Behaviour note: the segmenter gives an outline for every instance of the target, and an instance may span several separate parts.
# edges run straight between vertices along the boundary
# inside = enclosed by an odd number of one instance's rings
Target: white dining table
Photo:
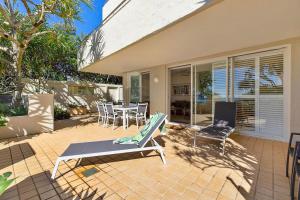
[[[127,127],[127,121],[126,123],[128,116],[128,112],[134,110],[136,110],[137,112],[138,106],[130,106],[118,105],[114,105],[113,108],[116,111],[121,111],[123,116],[123,129],[125,130]]]

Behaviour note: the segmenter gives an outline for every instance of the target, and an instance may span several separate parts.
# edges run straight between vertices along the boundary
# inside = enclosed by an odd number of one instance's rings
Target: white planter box
[[[24,116],[8,117],[8,122],[6,127],[0,127],[0,139],[7,138],[23,136],[45,132],[49,132],[53,131],[54,127],[54,98],[53,94],[36,94],[34,95],[29,95],[28,98],[29,105],[28,108],[28,115]]]

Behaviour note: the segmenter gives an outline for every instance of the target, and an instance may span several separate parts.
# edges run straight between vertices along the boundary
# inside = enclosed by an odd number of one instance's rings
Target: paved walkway
[[[138,153],[84,159],[80,167],[74,168],[75,161],[70,161],[60,166],[59,171],[60,177],[53,182],[49,179],[57,156],[71,143],[110,139],[135,134],[137,129],[134,125],[124,132],[121,127],[113,131],[111,127],[105,128],[87,120],[79,123],[70,120],[57,123],[57,130],[51,134],[46,133],[34,136],[0,141],[0,173],[11,171],[16,179],[15,183],[0,199],[111,199],[147,199],[152,200],[156,199],[213,200],[240,200],[244,199],[267,200],[271,199],[284,200],[289,200],[289,183],[284,174],[285,159],[287,143],[237,135],[233,135],[227,144],[225,156],[220,156],[219,144],[211,141],[201,141],[196,148],[191,147],[193,135],[190,130],[169,130],[167,136],[161,136],[157,133],[156,139],[166,150],[167,165],[164,166],[159,156],[154,152],[149,152],[143,156]],[[98,172],[88,177],[83,176],[82,172],[91,168]]]

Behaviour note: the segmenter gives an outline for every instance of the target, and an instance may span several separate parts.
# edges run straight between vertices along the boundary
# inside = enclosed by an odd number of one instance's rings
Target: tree
[[[27,49],[24,55],[23,66],[23,76],[32,79],[38,80],[38,88],[45,90],[48,80],[65,81],[69,80],[90,82],[99,83],[122,84],[122,79],[118,76],[113,76],[83,72],[78,72],[77,61],[77,54],[79,49],[82,42],[81,38],[75,35],[75,33],[67,33],[59,31],[58,37],[52,37],[52,35],[44,35],[36,38],[32,40]],[[48,29],[45,25],[44,29],[47,30]],[[43,52],[47,52],[46,54]]]
[[[1,64],[10,67],[10,71],[14,71],[16,75],[16,90],[14,94],[14,100],[15,104],[19,104],[21,101],[21,96],[24,85],[22,82],[22,64],[25,52],[28,47],[30,42],[35,38],[47,34],[57,34],[56,29],[49,30],[45,30],[42,28],[49,20],[54,18],[62,21],[65,28],[69,30],[72,29],[72,23],[74,19],[79,19],[80,4],[83,3],[89,6],[91,5],[90,0],[5,0],[0,3],[0,39],[2,39],[0,49],[2,53],[0,58]]]

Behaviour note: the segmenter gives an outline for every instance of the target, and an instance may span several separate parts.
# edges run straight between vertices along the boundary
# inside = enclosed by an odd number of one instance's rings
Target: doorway
[[[190,121],[191,111],[191,68],[189,64],[188,66],[178,67],[170,69],[169,72],[170,82],[169,80],[170,85],[169,86],[170,90],[169,97],[170,118],[171,122],[190,124],[191,120]]]

